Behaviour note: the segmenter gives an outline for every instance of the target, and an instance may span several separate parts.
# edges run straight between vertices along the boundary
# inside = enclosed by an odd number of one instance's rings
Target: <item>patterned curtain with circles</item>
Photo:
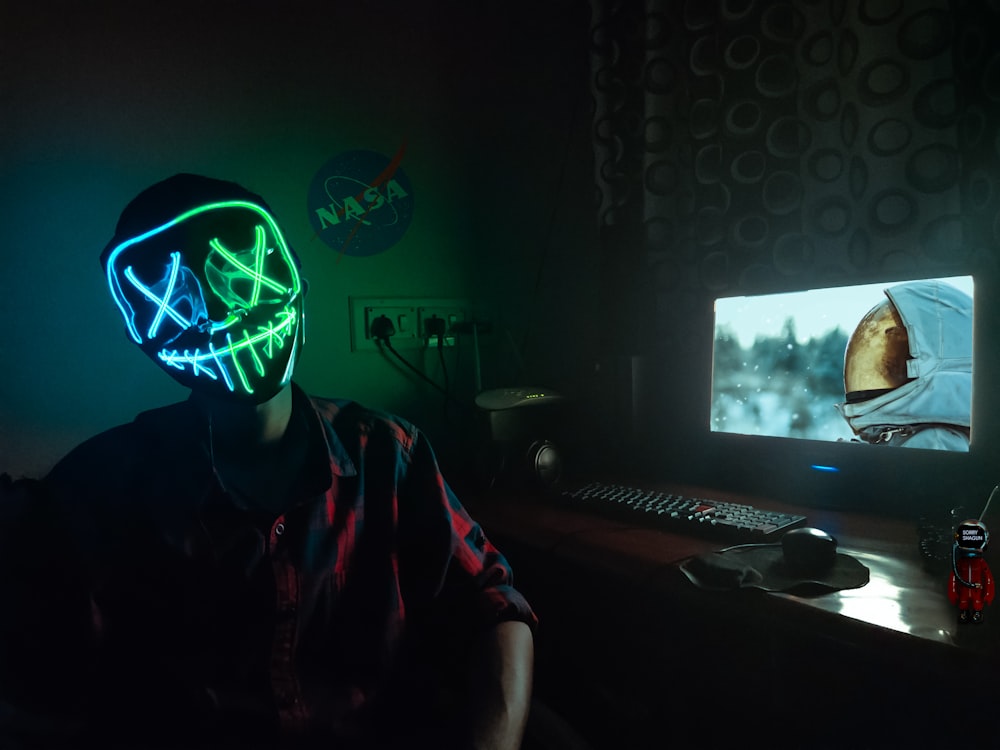
[[[910,275],[994,262],[1000,226],[1000,128],[1000,53],[997,2],[930,0],[591,0],[593,132],[599,222],[606,274],[615,306],[615,345],[621,349],[682,351],[696,344],[688,322],[706,314],[706,297],[882,277],[897,271]]]

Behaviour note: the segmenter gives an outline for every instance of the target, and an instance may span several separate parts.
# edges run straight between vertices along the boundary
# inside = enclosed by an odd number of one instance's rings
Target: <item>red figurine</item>
[[[953,550],[953,566],[948,585],[948,597],[952,604],[959,607],[959,623],[982,623],[984,607],[993,601],[995,591],[994,582],[990,569],[984,557],[984,553],[989,541],[989,533],[985,525],[979,520],[973,519],[962,522],[956,529]]]

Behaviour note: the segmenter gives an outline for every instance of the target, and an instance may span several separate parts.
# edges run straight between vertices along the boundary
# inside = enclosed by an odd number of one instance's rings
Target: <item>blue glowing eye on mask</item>
[[[114,247],[107,259],[107,279],[114,299],[123,316],[131,338],[180,384],[214,395],[261,403],[271,398],[290,381],[302,337],[303,291],[295,260],[276,222],[264,208],[247,201],[227,201],[202,205]]]

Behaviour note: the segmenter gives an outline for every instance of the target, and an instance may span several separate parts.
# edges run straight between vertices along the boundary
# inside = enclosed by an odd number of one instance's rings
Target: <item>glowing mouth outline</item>
[[[189,349],[181,351],[163,349],[158,354],[159,359],[169,366],[185,371],[185,365],[190,365],[193,377],[203,373],[216,381],[221,376],[230,392],[235,391],[235,383],[222,359],[229,358],[244,390],[251,395],[254,391],[248,380],[246,372],[236,356],[240,351],[249,351],[255,370],[262,377],[267,374],[261,358],[261,353],[269,361],[273,359],[277,349],[283,349],[286,339],[293,336],[293,345],[280,385],[286,384],[291,376],[291,369],[294,365],[298,339],[295,333],[298,316],[295,308],[288,308],[279,312],[276,317],[280,322],[257,327],[257,333],[251,336],[248,330],[243,330],[243,337],[234,342],[231,333],[226,334],[227,346],[217,350],[209,341],[207,354],[197,347],[192,354]],[[211,363],[218,367],[218,374],[211,368]],[[257,344],[262,349],[260,354],[257,350]]]

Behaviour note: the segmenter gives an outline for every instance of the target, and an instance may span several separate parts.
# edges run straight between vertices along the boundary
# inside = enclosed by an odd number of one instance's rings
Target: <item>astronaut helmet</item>
[[[906,327],[896,307],[890,299],[886,298],[866,313],[859,322],[849,339],[844,358],[844,379],[845,399],[849,404],[867,400],[895,389],[912,379],[907,375],[907,362],[910,358],[909,340]]]
[[[945,450],[969,451],[971,436],[973,329],[973,297],[945,278],[900,283],[883,290],[885,297],[863,316],[848,340],[843,363],[845,400],[836,406],[858,439],[865,443]]]
[[[968,519],[959,524],[956,528],[954,536],[954,542],[958,551],[967,557],[974,557],[982,555],[989,543],[989,531],[982,521],[975,519]]]

